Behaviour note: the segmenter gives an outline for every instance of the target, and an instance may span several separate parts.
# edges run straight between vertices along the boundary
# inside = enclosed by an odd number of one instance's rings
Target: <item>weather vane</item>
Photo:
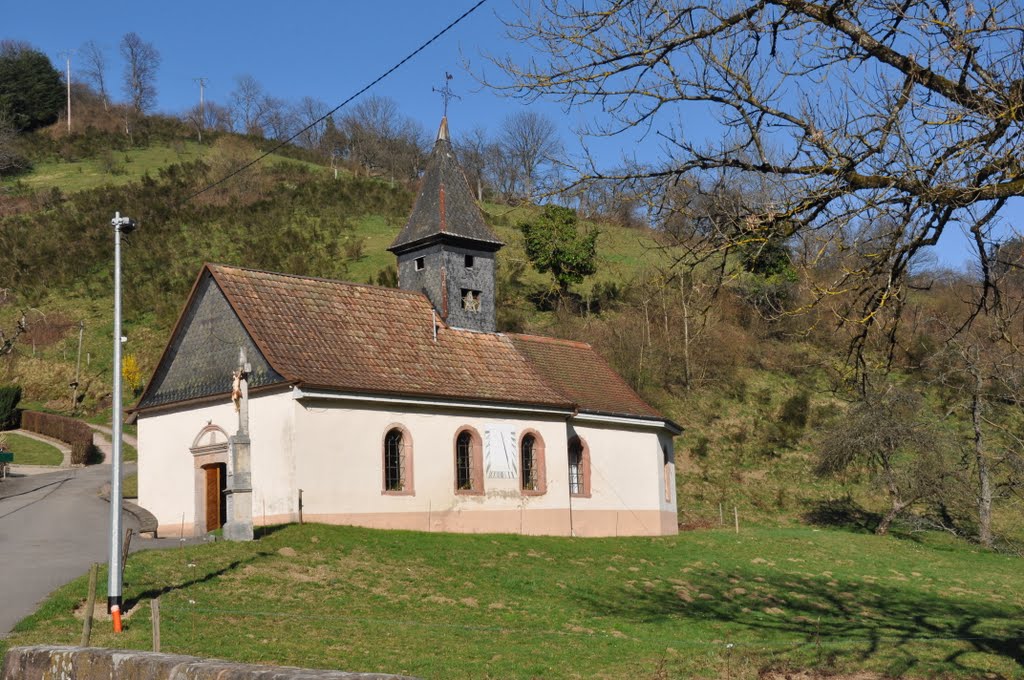
[[[447,109],[450,99],[461,99],[461,97],[455,94],[450,87],[450,82],[453,78],[452,74],[446,71],[445,74],[445,83],[443,88],[432,88],[433,91],[439,93],[443,100],[444,112],[444,116],[447,117]]]

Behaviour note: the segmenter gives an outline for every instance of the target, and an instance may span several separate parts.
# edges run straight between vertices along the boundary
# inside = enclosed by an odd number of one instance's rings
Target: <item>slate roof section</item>
[[[250,390],[284,382],[284,378],[269,366],[223,293],[210,276],[204,273],[199,278],[155,372],[138,404],[138,409],[186,401],[222,394],[230,391],[233,377],[232,372],[237,367],[240,348],[244,348],[251,370],[249,378]]]
[[[406,224],[388,250],[397,253],[446,236],[461,240],[472,241],[480,248],[492,250],[498,250],[503,244],[484,220],[462,168],[458,163],[448,135],[446,118],[442,120],[437,139],[427,162],[413,209]]]
[[[606,361],[587,343],[531,335],[509,334],[509,338],[519,353],[525,357],[546,383],[575,404],[579,411],[615,415],[626,415],[662,419],[662,415],[644,401]]]

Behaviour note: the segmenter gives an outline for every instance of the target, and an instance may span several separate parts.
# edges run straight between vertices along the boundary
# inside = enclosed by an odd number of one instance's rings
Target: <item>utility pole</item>
[[[84,329],[84,321],[80,321],[79,328],[79,333],[76,366],[76,371],[74,381],[72,384],[73,389],[72,410],[72,416],[77,412],[77,399],[79,384],[82,353],[82,344]]]
[[[205,86],[208,79],[205,77],[199,77],[192,79],[199,84],[200,90],[199,118],[198,129],[198,141],[202,143],[202,130],[205,124],[204,92]]]
[[[74,50],[61,51],[60,55],[66,58],[67,108],[67,131],[69,135],[71,132],[71,76],[70,61],[71,57],[74,53]]]
[[[122,603],[122,500],[121,469],[122,447],[122,344],[124,339],[121,335],[121,233],[128,234],[136,228],[135,221],[117,212],[111,222],[114,229],[114,328],[113,339],[114,361],[113,365],[112,470],[110,499],[111,515],[111,533],[108,575],[108,609],[111,614],[114,632],[122,632],[120,607]]]

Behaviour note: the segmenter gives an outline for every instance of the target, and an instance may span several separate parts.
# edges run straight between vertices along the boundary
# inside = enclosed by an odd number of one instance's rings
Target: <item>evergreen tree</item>
[[[577,214],[575,210],[557,205],[547,205],[536,220],[519,225],[524,236],[526,253],[533,266],[541,273],[550,272],[554,278],[563,297],[567,294],[571,284],[581,282],[585,277],[596,273],[596,251],[597,229],[582,234],[578,228]]]
[[[64,101],[64,87],[61,76],[44,53],[24,44],[7,42],[0,45],[0,118],[8,118],[18,130],[30,130],[50,124],[56,121]]]

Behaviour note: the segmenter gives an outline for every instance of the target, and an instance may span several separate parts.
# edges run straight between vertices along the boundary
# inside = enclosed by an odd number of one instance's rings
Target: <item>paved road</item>
[[[10,478],[0,482],[0,613],[0,637],[5,637],[17,622],[34,611],[50,592],[85,572],[92,562],[106,563],[109,550],[109,504],[98,497],[98,490],[109,478],[111,469],[108,464],[68,469],[25,477]],[[138,530],[137,521],[126,512],[123,516],[124,527]],[[106,583],[100,583],[97,602],[106,604]],[[153,541],[133,541],[133,548],[154,547]],[[125,475],[135,471],[134,464],[124,464]]]

